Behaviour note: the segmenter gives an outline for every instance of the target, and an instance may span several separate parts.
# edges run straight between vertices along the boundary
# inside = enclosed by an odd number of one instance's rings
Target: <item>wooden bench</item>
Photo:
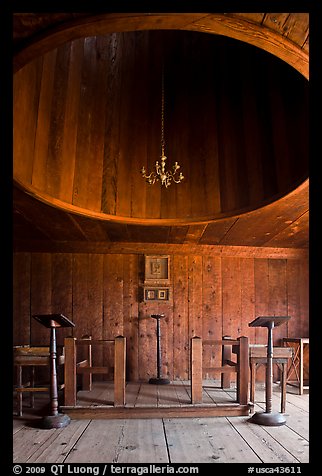
[[[66,337],[64,341],[65,355],[64,378],[65,385],[64,400],[64,406],[77,406],[77,375],[82,375],[82,388],[85,390],[92,390],[92,375],[97,374],[108,374],[109,370],[107,366],[93,366],[92,357],[92,346],[96,345],[103,346],[114,344],[114,406],[125,406],[126,363],[126,338],[122,336],[118,336],[113,339],[92,339],[91,336],[85,336],[80,339],[72,337]],[[85,346],[86,350],[86,359],[81,361],[77,362],[77,346]]]
[[[203,372],[209,371],[221,373],[221,387],[225,388],[230,386],[230,374],[233,372],[237,373],[237,402],[241,405],[248,405],[248,399],[249,365],[248,338],[243,336],[237,339],[233,339],[225,337],[219,340],[203,340],[199,337],[195,337],[191,339],[191,353],[190,357],[191,367],[191,403],[202,403],[202,388]],[[203,362],[202,351],[204,346],[222,346],[222,359],[221,366],[211,367],[206,367]],[[232,354],[236,354],[236,361],[231,360]]]

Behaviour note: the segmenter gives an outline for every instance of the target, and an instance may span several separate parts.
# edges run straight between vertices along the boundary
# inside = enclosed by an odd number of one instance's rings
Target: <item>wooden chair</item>
[[[34,347],[27,345],[21,346],[13,346],[13,360],[14,366],[17,370],[17,380],[14,389],[17,395],[17,412],[18,416],[22,416],[23,393],[29,393],[30,397],[30,407],[34,408],[34,393],[39,392],[50,392],[49,384],[38,386],[35,380],[36,367],[41,366],[50,366],[50,358],[49,347]],[[28,368],[29,372],[29,380],[23,382],[23,368]],[[62,354],[57,357],[57,365],[64,365],[64,353],[62,350]],[[63,389],[63,384],[60,384],[59,389]]]
[[[250,370],[250,398],[251,402],[255,402],[256,371],[259,366],[266,364],[267,360],[267,345],[250,345],[249,348]],[[292,357],[292,348],[278,347],[273,347],[273,363],[277,364],[277,365],[281,371],[281,413],[285,413],[286,399],[286,382],[287,368],[288,362]]]

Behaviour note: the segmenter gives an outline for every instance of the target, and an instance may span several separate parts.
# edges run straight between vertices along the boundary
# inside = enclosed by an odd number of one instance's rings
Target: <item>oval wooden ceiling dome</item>
[[[236,245],[269,247],[275,257],[277,247],[304,248],[308,247],[308,221],[307,124],[299,119],[307,114],[307,96],[308,62],[309,29],[307,13],[179,13],[80,14],[76,13],[16,13],[14,17],[15,118],[15,159],[14,214],[16,250],[85,250],[100,253],[120,241],[118,250],[128,250],[131,242],[162,243],[168,253],[173,243],[180,243],[180,250],[194,245],[223,245],[219,252],[228,245]],[[113,108],[106,111],[97,97],[93,107],[98,129],[90,127],[91,99],[96,82],[85,74],[93,68],[99,73],[101,88],[104,75],[100,70],[107,56],[112,60],[110,78],[123,78],[127,87],[119,91],[121,97],[102,96],[104,107],[109,97],[114,105],[124,103],[141,118],[147,111],[158,123],[160,111],[160,63],[156,58],[162,51],[148,49],[154,34],[166,32],[175,34],[199,32],[179,42],[174,50],[184,52],[180,64],[185,74],[193,69],[192,77],[182,76],[173,51],[167,56],[166,143],[169,166],[173,165],[174,153],[180,153],[182,169],[187,178],[193,172],[195,181],[191,193],[201,190],[196,202],[185,203],[183,192],[187,182],[154,193],[142,180],[136,185],[132,176],[124,182],[118,180],[130,166],[125,162],[108,162],[107,157],[120,157],[120,143],[106,140],[101,131],[111,132],[111,127],[120,124],[119,133],[128,131],[128,142],[122,141],[123,150],[130,150],[134,137],[139,141],[134,150],[147,159],[149,170],[160,155],[159,126],[152,121],[146,125],[155,133],[143,140],[138,122],[131,130],[129,115],[119,117]],[[135,79],[132,86],[127,75],[131,68],[120,69],[120,48],[129,63],[128,53],[133,53],[140,65],[155,65],[148,71],[149,83],[142,102],[134,96],[142,93],[143,85]],[[191,68],[188,60],[190,47],[196,65],[201,65],[205,54],[197,55],[202,40],[207,51],[215,51],[216,39],[225,43],[221,54],[211,59],[210,78],[206,73],[209,61],[203,71]],[[80,158],[87,149],[94,160],[104,160],[104,168],[97,171],[112,179],[98,187],[87,188],[83,184],[98,183],[93,168],[86,166],[82,175]],[[223,69],[232,85],[237,72],[243,78],[228,101],[231,107],[221,118],[223,99],[218,93],[228,94],[216,62],[224,63]],[[137,187],[144,201],[122,203],[123,211],[115,208],[119,197],[137,193]],[[205,102],[200,86],[209,89],[212,78],[217,88],[211,95],[211,107]],[[214,163],[208,159],[216,156],[218,188],[208,188],[214,179]],[[237,64],[222,55],[232,50],[232,45],[236,46]],[[56,198],[57,191],[73,197],[71,202]],[[199,123],[194,114],[200,118],[199,101],[207,113]],[[137,214],[155,216],[159,210],[162,218],[135,218]],[[181,152],[181,143],[193,153],[185,158]],[[277,77],[284,73],[292,80],[287,85]],[[219,143],[218,131],[225,132],[227,141]],[[253,128],[253,136],[243,134],[250,123]],[[187,101],[186,93],[194,91],[196,83],[200,88]],[[101,198],[94,208],[90,201],[99,194]],[[208,165],[201,176],[199,160]],[[95,51],[85,59],[90,42]],[[265,54],[273,68],[267,68],[263,63]],[[94,153],[90,146],[93,142],[101,145]],[[167,51],[170,39],[160,42]],[[43,177],[36,175],[36,168],[45,171]],[[205,135],[209,123],[213,136]],[[65,183],[70,184],[70,173],[74,178],[69,190]],[[265,142],[257,159],[255,152]],[[142,166],[141,160],[135,155],[136,165]],[[176,218],[166,218],[175,209]],[[230,127],[235,135],[228,141]],[[249,53],[247,66],[241,63]],[[109,49],[103,46],[109,36]],[[209,200],[203,204],[206,189]],[[74,90],[72,78],[78,78]],[[177,74],[169,76],[172,67]],[[300,146],[295,151],[293,140]],[[228,166],[235,165],[227,175]],[[124,193],[118,186],[124,183]],[[201,220],[206,209],[206,221]],[[269,86],[268,95],[262,91]],[[254,87],[255,96],[249,94]],[[265,123],[266,131],[260,129]],[[104,115],[98,118],[101,109]]]
[[[267,52],[231,38],[192,31],[152,31],[144,28],[137,31],[105,33],[59,41],[57,47],[49,49],[48,41],[38,42],[44,51],[27,63],[22,54],[16,56],[18,67],[14,79],[14,179],[19,186],[42,201],[68,211],[96,218],[134,223],[197,223],[235,215],[260,208],[295,189],[308,178],[308,86],[300,66],[295,69]],[[151,186],[146,183],[140,173],[142,165],[149,171],[160,157],[161,99],[162,63],[165,71],[165,133],[167,164],[169,168],[178,161],[186,180],[165,189],[157,183]]]

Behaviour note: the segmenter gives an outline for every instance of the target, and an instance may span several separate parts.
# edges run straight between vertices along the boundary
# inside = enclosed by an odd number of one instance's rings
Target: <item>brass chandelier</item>
[[[164,70],[162,67],[162,84],[161,107],[161,165],[158,160],[155,163],[155,171],[153,171],[149,174],[147,174],[144,165],[141,170],[143,178],[145,178],[147,183],[151,184],[151,185],[158,181],[167,188],[170,186],[172,181],[176,183],[180,183],[184,178],[182,172],[178,173],[180,166],[176,161],[172,168],[172,171],[166,171],[166,162],[167,158],[165,155],[164,123]]]

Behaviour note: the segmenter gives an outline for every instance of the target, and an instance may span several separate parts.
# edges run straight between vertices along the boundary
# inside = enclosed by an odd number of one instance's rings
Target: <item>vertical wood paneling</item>
[[[77,138],[78,118],[80,96],[81,74],[81,70],[83,55],[83,39],[73,41],[70,45],[70,57],[66,97],[65,117],[62,141],[61,158],[61,173],[59,195],[60,199],[72,204],[73,196],[73,187],[72,187],[75,171],[75,165]]]
[[[223,293],[222,295],[223,299],[222,303],[223,309],[223,334],[235,338],[235,333],[240,334],[241,318],[241,286],[240,265],[239,258],[234,258],[226,257],[222,259],[222,281]]]
[[[228,62],[226,68],[221,73],[221,81],[216,91],[218,107],[218,115],[220,118],[218,125],[218,134],[221,140],[219,142],[220,168],[221,199],[222,209],[226,211],[235,209],[237,198],[238,184],[240,179],[238,175],[238,168],[237,141],[230,139],[238,133],[239,127],[241,127],[240,118],[236,117],[235,105],[238,100],[239,86],[234,82],[235,74],[235,66],[232,62]],[[219,50],[219,54],[220,62],[224,61],[224,58],[228,51],[224,48]],[[227,95],[226,87],[229,92]]]
[[[31,257],[30,253],[13,254],[13,273],[14,277],[13,284],[13,324],[12,328],[13,332],[13,345],[26,345],[30,344],[30,309],[31,304],[30,300],[31,282]]]
[[[104,336],[108,339],[113,339],[118,335],[123,335],[124,330],[123,325],[123,299],[124,295],[123,288],[124,283],[123,274],[124,273],[123,264],[124,256],[115,254],[116,255],[104,255]]]
[[[291,163],[293,160],[289,150],[292,149],[292,141],[286,140],[287,136],[287,131],[288,113],[285,109],[285,101],[283,97],[281,89],[278,84],[280,82],[279,79],[270,67],[268,73],[272,86],[273,84],[274,97],[274,101],[271,101],[270,105],[271,109],[271,115],[274,119],[272,123],[272,140],[274,151],[274,155],[278,157],[279,155],[283,157],[283,160],[279,160],[275,161],[277,182],[279,190],[287,189],[291,185],[290,181],[293,175],[291,171],[293,167]]]
[[[107,87],[106,80],[109,58],[106,51],[108,43],[105,37],[97,37],[94,52],[92,53],[95,59],[94,75],[92,74],[90,86],[91,90],[91,104],[90,141],[90,149],[88,150],[89,174],[89,179],[87,189],[87,201],[86,206],[90,209],[100,211],[101,207],[102,174],[103,170],[104,150],[105,115],[106,109],[106,91]]]
[[[301,337],[309,337],[309,299],[310,295],[309,290],[309,263],[305,260],[300,261],[300,282],[299,286],[300,302],[300,328],[298,331]]]
[[[174,378],[180,378],[188,379],[189,371],[189,357],[188,350],[189,346],[188,329],[188,256],[173,256],[173,288],[174,304],[173,327],[173,370]]]
[[[120,104],[122,93],[120,82],[120,72],[122,56],[122,38],[119,34],[115,33],[107,38],[108,43],[107,50],[111,60],[108,67],[106,81],[106,113],[104,137],[110,139],[104,141],[103,175],[102,188],[102,211],[111,214],[116,214],[117,176],[117,165],[119,153],[119,130],[121,118]]]
[[[120,112],[119,135],[119,153],[117,165],[116,211],[116,213],[125,216],[131,216],[131,198],[130,183],[132,170],[131,169],[131,163],[133,159],[134,151],[136,146],[134,142],[133,129],[135,126],[136,116],[135,112],[134,84],[133,78],[135,75],[135,37],[131,36],[126,40],[123,33],[122,66],[120,70],[120,76],[119,78],[121,90]]]
[[[72,306],[73,300],[72,279],[73,273],[72,268],[73,266],[72,255],[68,254],[54,254],[52,257],[52,295],[51,299],[52,303],[52,313],[62,313],[70,319],[72,320],[73,312]],[[72,335],[72,328],[61,328],[56,334],[57,344],[63,345],[64,337]]]
[[[265,316],[269,315],[269,278],[268,259],[256,259],[254,265],[255,296],[255,317],[261,316]],[[267,344],[267,329],[259,327],[255,327],[255,344]],[[262,365],[257,371],[256,378],[263,381],[265,380],[265,370]]]
[[[52,116],[51,114],[53,101],[53,92],[57,51],[57,49],[44,55],[41,81],[39,95],[40,93],[37,120],[37,126],[35,138],[35,145],[33,161],[32,178],[32,185],[41,190],[45,190],[47,177],[47,159],[49,144],[49,134]],[[25,93],[25,95],[29,94],[27,87]],[[60,172],[57,167],[56,174]]]
[[[180,51],[179,44],[174,41],[172,51],[170,57],[165,65],[165,135],[166,147],[165,154],[167,157],[167,168],[172,169],[174,162],[178,162],[185,177],[182,183],[178,184],[175,188],[169,187],[165,193],[161,192],[161,217],[172,216],[182,216],[183,210],[187,217],[191,215],[191,206],[193,198],[193,193],[194,183],[191,179],[193,175],[190,169],[190,161],[196,159],[189,150],[189,146],[193,140],[189,138],[189,130],[191,130],[192,123],[189,102],[185,99],[191,95],[191,87],[189,87],[189,62],[187,65],[186,50]]]
[[[55,196],[59,196],[60,186],[60,182],[62,174],[62,149],[65,115],[65,111],[67,99],[67,90],[70,50],[70,44],[60,46],[57,50],[56,63],[55,67],[53,87],[53,99],[51,109],[51,117],[49,131],[49,139],[47,155],[46,170],[46,186],[45,191],[50,195]]]
[[[73,320],[75,327],[73,331],[75,337],[80,338],[85,335],[90,335],[94,339],[103,339],[103,255],[97,255],[75,254],[73,257]],[[93,365],[103,365],[103,348],[93,346]],[[79,359],[85,358],[85,347],[80,346],[78,350]]]
[[[265,146],[262,141],[261,124],[258,120],[258,110],[261,106],[261,102],[260,98],[256,93],[256,89],[255,84],[258,78],[253,74],[252,67],[253,59],[251,55],[245,57],[243,62],[244,70],[241,78],[242,100],[242,114],[243,118],[242,123],[244,142],[245,164],[248,177],[248,191],[250,203],[260,202],[264,198],[263,193],[262,158],[263,150]],[[251,135],[248,131],[252,131]]]
[[[202,281],[202,256],[189,256],[189,275],[188,279],[189,303],[189,338],[195,337],[202,337],[202,289],[201,285]]]
[[[139,380],[143,380],[143,381],[152,377],[156,377],[156,371],[157,367],[156,362],[156,353],[157,349],[156,338],[156,321],[149,316],[152,314],[157,314],[159,310],[157,305],[153,303],[153,304],[141,302],[139,305],[139,347],[138,351],[139,369]],[[163,323],[161,323],[162,326],[161,331],[161,336],[163,329]]]
[[[124,335],[123,316],[123,286],[124,282],[123,277],[123,255],[105,255],[101,257],[104,258],[104,286],[103,329],[103,334],[105,339],[113,339],[119,335]],[[104,358],[108,360],[108,365],[112,370],[113,364],[114,346],[109,344],[107,349],[104,353]]]
[[[302,336],[298,333],[299,329],[299,325],[301,322],[301,307],[300,302],[301,302],[299,289],[301,289],[300,264],[299,260],[288,260],[286,269],[287,289],[287,315],[291,316],[291,318],[286,325],[287,334],[286,337],[295,337]]]
[[[222,297],[221,286],[222,282],[221,269],[221,259],[216,257],[205,257],[203,259],[202,297],[203,308],[202,311],[202,337],[204,340],[221,339],[223,335],[222,318]],[[221,356],[222,354],[220,346],[206,346],[203,352],[203,356],[205,360],[204,367],[221,366]],[[220,376],[212,372],[209,376],[209,378],[217,378]]]
[[[105,75],[106,67],[106,60],[104,63],[101,40],[94,37],[84,39],[84,53],[81,88],[79,114],[78,118],[79,124],[77,135],[76,166],[75,170],[74,191],[73,204],[99,211],[101,208],[101,196],[103,164],[103,155],[102,138],[105,127],[105,101],[101,99],[105,97],[106,81]]]
[[[146,162],[147,146],[147,139],[145,134],[142,134],[142,130],[146,131],[149,122],[147,113],[148,103],[148,98],[146,78],[149,78],[149,68],[147,59],[148,53],[148,38],[144,32],[136,32],[135,38],[134,59],[134,76],[138,79],[133,84],[131,91],[129,116],[132,118],[132,123],[128,131],[127,138],[127,147],[130,152],[130,170],[128,170],[130,178],[129,189],[126,193],[131,195],[131,216],[146,216],[146,200],[145,191],[146,187],[140,172],[142,165]],[[140,105],[138,107],[138,97]]]
[[[33,319],[31,316],[35,314],[50,314],[52,311],[52,304],[51,300],[52,296],[52,255],[48,253],[33,253],[31,256],[31,304],[30,309],[31,329],[31,345],[49,345],[50,338],[50,334],[49,330]]]
[[[255,317],[261,316],[265,316],[269,315],[269,279],[268,260],[263,258],[259,259],[256,259],[254,265],[255,296]],[[261,344],[267,344],[267,333],[266,329],[259,328],[255,328],[256,343]]]
[[[248,328],[249,322],[259,315],[291,315],[291,322],[274,330],[274,344],[278,346],[280,337],[308,336],[308,262],[299,260],[203,256],[199,255],[171,255],[171,273],[173,289],[173,301],[166,303],[146,303],[141,300],[139,290],[142,274],[141,255],[100,254],[16,253],[14,261],[14,344],[28,344],[31,333],[31,345],[49,345],[49,331],[32,319],[30,314],[41,313],[62,312],[74,321],[75,328],[66,332],[79,338],[86,333],[95,339],[112,338],[120,334],[127,338],[127,379],[132,380],[146,380],[156,376],[156,322],[150,314],[165,313],[166,319],[161,320],[162,374],[172,379],[188,377],[190,338],[197,335],[206,339],[220,339],[223,334],[236,338],[245,334],[251,343],[267,344],[267,330],[263,328]],[[109,343],[108,350],[93,348],[94,365],[107,365],[110,369],[108,377],[112,379],[114,346]],[[204,353],[210,365],[217,365],[220,358],[219,351],[209,348]],[[265,371],[261,367],[258,372],[258,378],[264,380]],[[59,330],[59,340],[64,330]],[[79,357],[84,358],[80,350]]]
[[[161,335],[162,341],[161,345],[162,349],[162,372],[163,376],[170,378],[173,374],[174,362],[174,338],[173,329],[174,325],[173,314],[173,302],[171,301],[168,303],[160,303],[158,312],[161,314],[165,314],[166,318],[161,321]]]
[[[146,139],[146,153],[142,158],[139,171],[144,165],[148,175],[152,170],[156,160],[160,159],[161,123],[161,85],[162,63],[156,59],[160,57],[160,51],[162,47],[162,43],[158,39],[158,31],[153,31],[149,37],[149,48],[148,55],[149,69],[148,74],[149,80],[146,85],[147,105],[147,114],[150,119],[146,126],[146,130],[147,134]],[[153,186],[146,184],[142,181],[141,190],[142,194],[145,193],[146,203],[146,216],[149,218],[153,217],[160,218],[161,214],[161,186]],[[165,138],[168,142],[168,128],[167,130]],[[168,127],[168,114],[165,123]],[[168,108],[168,90],[167,93],[167,103],[166,107]]]
[[[240,258],[240,271],[241,293],[241,319],[240,334],[235,337],[244,336],[248,336],[249,340],[249,343],[256,343],[256,333],[255,328],[249,326],[248,324],[255,319],[255,290],[254,267],[254,259],[250,258]]]
[[[283,316],[287,315],[287,303],[286,280],[286,260],[275,260],[269,259],[269,302],[268,307],[269,311],[269,315],[279,315]],[[281,345],[281,339],[287,335],[287,329],[285,324],[276,328],[273,332],[274,338],[274,345]]]
[[[31,182],[34,163],[34,156],[35,138],[37,126],[39,99],[43,59],[39,58],[26,66],[23,70],[15,75],[13,92],[14,96],[13,111],[13,118],[14,122],[13,133],[13,148],[15,160],[14,163],[14,174],[22,181],[27,183]]]
[[[124,316],[123,320],[124,324],[123,333],[126,338],[127,348],[127,378],[131,381],[137,381],[139,378],[139,362],[138,358],[139,354],[138,350],[139,340],[138,331],[139,327],[138,298],[138,255],[128,255],[124,260],[124,279],[123,312]]]

